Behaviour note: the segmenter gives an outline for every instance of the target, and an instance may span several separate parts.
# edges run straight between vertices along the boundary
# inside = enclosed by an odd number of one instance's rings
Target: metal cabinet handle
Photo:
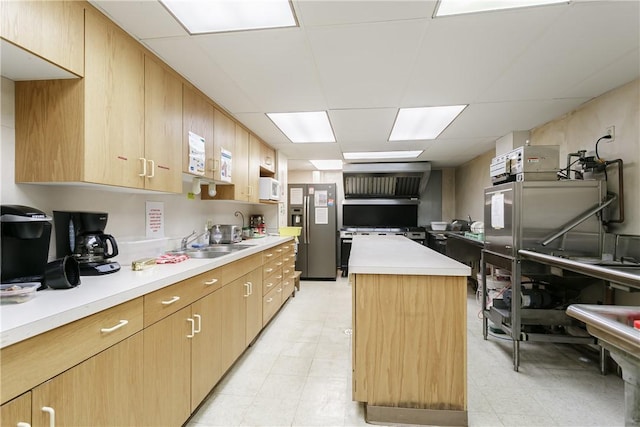
[[[265,272],[270,273],[275,270],[273,268],[269,268],[265,270]]]
[[[276,279],[281,279],[284,277],[282,275],[278,275],[277,277],[276,275]]]
[[[110,328],[101,328],[101,332],[104,333],[109,333],[114,331],[128,324],[128,320],[120,320],[118,324]]]
[[[276,291],[278,292],[282,292],[282,288],[280,288]]]
[[[190,322],[191,330],[191,334],[189,334],[185,337],[189,338],[193,338],[195,335],[195,320],[192,318],[187,318],[187,321]]]
[[[201,331],[201,315],[197,314],[192,315],[198,320],[198,324],[197,329],[193,332],[196,333],[200,333]]]
[[[211,285],[217,283],[218,279],[215,278],[204,282],[206,285]]]
[[[281,253],[282,251],[282,249],[276,249],[275,252]]]
[[[213,159],[213,167],[212,171],[216,171],[219,170],[219,162],[221,162],[217,159]]]
[[[141,161],[142,165],[142,173],[138,174],[138,176],[145,177],[147,173],[147,167],[146,169],[147,164],[147,160],[144,158],[140,157],[139,160]]]
[[[282,266],[283,264],[283,262],[279,262],[275,264],[278,266]]]
[[[246,294],[245,292],[244,297],[248,297],[250,295],[249,290],[249,285],[248,283],[244,283],[244,285],[246,288]]]
[[[16,427],[31,427],[31,424],[30,424],[26,422],[18,422],[16,425]]]
[[[291,271],[287,269],[288,270],[283,270],[284,275],[285,274],[287,274]]]
[[[174,303],[181,299],[180,298],[179,296],[173,296],[170,300],[162,301],[160,302],[164,305],[169,305]]]
[[[275,283],[270,282],[265,286],[268,288],[272,287],[274,284]]]
[[[48,413],[49,415],[49,426],[51,427],[55,427],[55,411],[54,409],[50,407],[45,406],[41,408],[42,411]]]
[[[146,178],[154,178],[155,174],[155,161],[153,160],[147,160],[147,162],[149,162],[151,166],[151,174],[146,176],[148,177]]]
[[[274,300],[273,299],[271,296],[270,298],[268,298],[266,302],[269,303],[270,303]]]
[[[250,282],[247,282],[249,286],[249,295],[252,295],[253,293],[253,283],[249,281]]]
[[[269,253],[264,255],[267,257],[271,257],[275,254],[271,253]]]

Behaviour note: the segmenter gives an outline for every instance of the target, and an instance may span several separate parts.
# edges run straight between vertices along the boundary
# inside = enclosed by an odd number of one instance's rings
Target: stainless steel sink
[[[169,254],[174,255],[180,255],[185,254],[192,258],[216,258],[253,247],[252,245],[232,244],[216,244],[200,248],[191,248],[184,250],[171,251]]]
[[[567,314],[585,323],[587,327],[588,332],[599,340],[600,345],[609,350],[613,358],[618,364],[622,370],[622,374],[625,385],[625,426],[640,426],[640,330],[634,329],[633,322],[640,319],[640,307],[630,306],[574,304],[567,307]]]

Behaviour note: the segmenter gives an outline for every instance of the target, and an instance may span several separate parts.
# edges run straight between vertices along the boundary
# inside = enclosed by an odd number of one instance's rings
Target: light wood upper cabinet
[[[259,189],[260,167],[260,160],[262,151],[261,146],[263,142],[254,135],[250,133],[249,140],[249,154],[247,160],[247,169],[248,173],[247,177],[248,195],[248,202],[259,203]]]
[[[262,141],[260,143],[260,153],[259,164],[261,171],[266,176],[270,176],[270,174],[275,174],[276,170],[275,161],[275,150]]]
[[[235,145],[235,122],[219,109],[214,108],[214,170],[214,180],[221,180],[220,170],[221,166],[220,161],[220,154],[222,149],[233,152]]]
[[[182,155],[183,161],[182,172],[202,176],[212,179],[216,179],[214,176],[215,167],[219,168],[219,158],[220,152],[218,149],[217,160],[214,156],[216,155],[214,148],[214,108],[205,96],[202,95],[190,86],[183,84],[183,108]],[[199,174],[190,169],[190,157],[189,134],[191,132],[205,139],[205,148],[204,175]]]
[[[249,132],[237,123],[235,126],[235,150],[232,159],[232,181],[235,187],[235,200],[249,201],[250,195],[248,167],[247,169],[249,154]]]
[[[67,371],[40,385],[32,390],[33,411],[32,427],[50,426],[51,413],[43,411],[43,407],[51,408],[54,412],[56,426],[142,426],[147,422],[142,416],[143,376],[143,339],[141,331]]]
[[[145,95],[144,66],[144,53],[138,44],[119,28],[95,11],[88,9],[86,15],[86,43],[87,47],[86,60],[85,94],[83,102],[85,113],[84,175],[82,181],[134,188],[145,188],[144,167],[145,147],[144,132],[144,103]]]
[[[84,76],[84,2],[70,1],[1,1],[0,6],[0,37],[79,76]]]
[[[182,125],[182,84],[179,78],[165,67],[149,56],[145,54],[145,159],[147,164],[145,188],[156,190],[182,193],[181,167]]]

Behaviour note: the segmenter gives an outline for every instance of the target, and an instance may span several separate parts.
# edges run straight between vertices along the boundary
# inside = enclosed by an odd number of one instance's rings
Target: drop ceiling
[[[495,147],[495,140],[515,130],[529,130],[565,114],[589,100],[640,76],[640,2],[635,0],[578,0],[565,4],[445,17],[433,19],[436,1],[292,0],[300,27],[190,36],[157,1],[95,1],[91,2],[261,138],[288,157],[290,169],[313,169],[308,159],[342,159],[342,152],[355,151],[425,150],[417,161],[431,161],[434,167],[455,167]],[[434,140],[387,142],[399,107],[469,104],[450,126]],[[292,144],[264,113],[327,110],[338,142],[322,144]]]

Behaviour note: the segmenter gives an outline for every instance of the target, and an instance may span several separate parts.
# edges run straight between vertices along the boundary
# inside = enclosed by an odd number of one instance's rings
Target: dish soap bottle
[[[215,230],[213,234],[213,239],[215,244],[220,244],[220,243],[222,239],[222,233],[220,229],[219,230],[219,225],[215,225]]]

